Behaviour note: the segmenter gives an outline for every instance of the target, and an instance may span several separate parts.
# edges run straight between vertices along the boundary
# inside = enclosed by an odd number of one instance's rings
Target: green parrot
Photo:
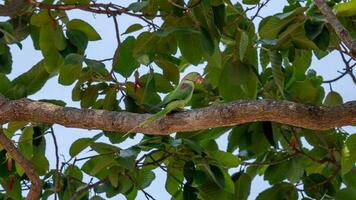
[[[159,107],[164,107],[164,109],[158,112],[126,133],[123,137],[127,136],[128,134],[132,132],[136,129],[144,126],[148,124],[153,122],[158,119],[172,111],[177,109],[182,108],[191,100],[194,89],[195,83],[201,84],[203,80],[202,76],[198,73],[196,72],[192,72],[183,77],[183,78],[177,87],[171,92],[166,96],[165,96],[163,100],[159,105]]]

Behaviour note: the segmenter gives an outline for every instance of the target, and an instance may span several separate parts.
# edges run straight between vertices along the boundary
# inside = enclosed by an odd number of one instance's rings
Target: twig
[[[281,159],[267,162],[242,162],[241,165],[253,166],[257,166],[274,165],[279,164],[285,161],[295,157],[297,154],[295,153],[290,155],[289,155]]]
[[[99,185],[105,183],[109,180],[107,176],[106,178],[103,179],[96,182],[97,183],[89,184],[85,187],[77,191],[71,196],[70,200],[76,200],[77,198],[78,197],[84,192],[93,188],[94,188]]]
[[[114,74],[114,70],[117,64],[119,57],[120,53],[121,43],[120,35],[118,23],[116,16],[115,14],[113,17],[113,18],[115,29],[116,36],[117,42],[117,47],[114,54],[113,58],[112,67],[110,73],[113,77],[113,79],[117,80]]]
[[[75,9],[89,12],[99,14],[114,15],[118,15],[125,14],[134,17],[136,17],[142,20],[148,24],[154,27],[158,27],[158,26],[150,21],[151,20],[146,19],[144,15],[142,14],[130,12],[127,8],[111,3],[106,4],[104,3],[90,3],[89,5],[71,4],[58,4],[54,5],[41,2],[38,2],[34,0],[26,0],[28,3],[35,7],[43,9],[54,10],[60,10],[64,11],[69,10],[75,10]],[[160,15],[156,15],[155,17],[160,17]]]
[[[59,185],[59,158],[58,145],[56,137],[54,131],[53,126],[50,127],[50,132],[52,136],[55,148],[56,164],[56,172],[55,176],[56,176],[55,186],[54,186],[55,188],[54,193],[55,191],[55,195],[54,199],[57,200],[57,194],[59,191],[60,190]]]
[[[258,4],[256,13],[251,17],[251,21],[252,21],[257,17],[259,16],[259,13],[263,7],[264,7],[268,4],[270,0],[265,0],[267,1]]]
[[[136,166],[148,156],[149,156],[162,150],[156,149],[158,150],[154,150],[150,152],[145,154],[138,159],[136,161]]]
[[[150,198],[153,200],[157,200],[155,198],[143,189],[140,189],[140,192],[141,190],[144,194],[147,200],[150,200]],[[136,187],[137,184],[133,178],[128,174],[126,174],[127,176]]]
[[[31,182],[31,187],[29,192],[26,198],[28,200],[34,200],[38,199],[39,196],[41,191],[41,182],[31,163],[18,151],[10,139],[9,139],[5,136],[1,127],[0,128],[0,143],[2,146],[11,156],[23,169],[26,175],[27,175]]]
[[[97,155],[89,156],[81,158],[75,158],[75,162],[76,162],[92,158],[97,157],[108,155],[115,154],[118,152],[114,151],[116,152],[111,152],[99,154]]]
[[[350,65],[351,60],[352,62],[352,58],[348,59],[347,60],[344,54],[350,55],[347,53],[346,53],[340,49],[339,48],[339,52],[343,61],[345,65],[345,67],[344,72],[339,72],[341,75],[333,79],[325,81],[322,82],[325,83],[331,83],[337,81],[342,78],[346,75],[350,75],[351,78],[356,85],[356,78],[354,74],[353,73],[353,69],[356,65],[356,63]],[[345,48],[342,44],[341,47],[341,48]]]

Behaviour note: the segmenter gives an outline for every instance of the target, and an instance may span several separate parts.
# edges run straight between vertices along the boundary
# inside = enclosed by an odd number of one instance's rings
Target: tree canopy
[[[0,87],[0,186],[0,199],[71,199],[104,199],[121,195],[134,200],[140,192],[148,199],[160,199],[146,190],[157,177],[153,171],[158,169],[166,174],[165,184],[160,186],[170,194],[172,199],[233,200],[247,199],[253,186],[252,181],[256,176],[262,176],[271,186],[259,194],[256,199],[353,199],[356,194],[356,137],[342,127],[356,124],[356,101],[344,102],[342,96],[331,88],[334,83],[346,77],[352,79],[348,87],[355,88],[356,80],[353,70],[356,63],[356,1],[330,0],[287,0],[282,11],[263,16],[263,9],[270,4],[270,0],[141,0],[122,5],[118,2],[82,0],[7,0],[0,7]],[[192,98],[184,110],[174,111],[145,126],[135,129],[135,133],[125,134],[156,113],[163,98],[177,86],[185,73],[197,71],[205,78],[202,84],[196,84]],[[114,28],[116,37],[110,40],[118,46],[106,59],[88,56],[87,51],[93,42],[100,44],[102,36],[87,19],[95,15],[105,15]],[[32,40],[33,50],[41,52],[42,58],[27,71],[11,79],[13,70],[12,48],[22,48],[22,42]],[[54,124],[86,130],[100,130],[94,137],[83,136],[72,143],[70,149],[62,149],[58,144]],[[335,78],[327,80],[311,68],[313,59],[321,60],[335,52],[339,53],[340,62],[344,64],[343,71],[335,72]],[[33,100],[27,97],[41,91],[50,79],[55,79],[72,92],[71,100],[49,99]],[[129,16],[134,19],[128,28],[122,29],[120,16]],[[121,144],[131,138],[137,138],[142,133],[143,138],[126,149]],[[216,140],[226,135],[227,148],[221,149]],[[69,11],[86,13],[86,18],[72,18]],[[79,102],[80,108],[66,107],[68,101]],[[60,151],[69,152],[70,158],[60,158]],[[46,154],[46,149],[55,149],[55,156]],[[48,133],[54,145],[48,145]],[[96,51],[107,51],[104,45]]]

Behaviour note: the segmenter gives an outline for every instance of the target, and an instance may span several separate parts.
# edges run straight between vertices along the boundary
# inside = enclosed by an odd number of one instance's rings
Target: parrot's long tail
[[[171,106],[168,104],[167,107],[153,115],[153,116],[147,119],[138,125],[133,128],[123,135],[123,137],[125,137],[129,134],[134,132],[137,129],[147,125],[154,122],[155,121],[161,117],[164,116],[176,108],[177,107]]]

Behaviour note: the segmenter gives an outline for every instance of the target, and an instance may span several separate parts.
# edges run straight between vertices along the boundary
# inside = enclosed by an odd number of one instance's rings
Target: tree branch
[[[73,4],[49,4],[41,2],[37,2],[36,0],[25,0],[26,2],[34,7],[43,9],[54,10],[68,11],[69,10],[80,10],[89,12],[97,14],[103,14],[110,15],[114,16],[124,14],[141,19],[142,20],[153,27],[158,27],[158,26],[146,18],[143,14],[131,12],[131,11],[124,7],[116,4],[110,3],[104,4],[106,3],[91,3],[87,5]],[[154,17],[158,17],[160,15],[158,15]]]
[[[234,125],[257,121],[270,121],[316,130],[323,130],[348,125],[356,124],[356,101],[352,101],[336,107],[312,106],[287,101],[267,100],[242,100],[234,102],[214,105],[204,108],[182,112],[173,113],[161,118],[150,124],[144,127],[138,128],[137,131],[146,134],[160,134],[164,135],[175,132],[179,132],[194,131],[203,129]],[[141,114],[126,112],[114,112],[102,110],[84,109],[80,109],[68,107],[63,107],[48,103],[35,101],[29,99],[9,100],[0,96],[0,123],[6,123],[12,121],[32,121],[59,124],[68,127],[87,129],[96,129],[109,131],[126,132],[152,116],[152,114]]]
[[[103,179],[98,181],[97,182],[92,184],[88,184],[88,185],[75,192],[71,197],[70,200],[75,200],[83,193],[93,188],[94,188],[99,185],[107,182],[108,181],[109,181],[108,177],[107,177]]]
[[[338,35],[341,41],[346,45],[354,59],[356,58],[356,43],[351,36],[348,31],[340,22],[332,11],[331,9],[324,0],[316,0],[314,1],[320,11],[326,18],[328,22],[333,28]]]
[[[31,163],[27,160],[24,157],[21,153],[17,150],[12,141],[5,136],[1,127],[0,128],[0,143],[1,145],[11,156],[24,170],[24,171],[30,180],[31,182],[31,187],[26,199],[29,200],[34,200],[38,199],[39,196],[41,191],[41,182]]]

